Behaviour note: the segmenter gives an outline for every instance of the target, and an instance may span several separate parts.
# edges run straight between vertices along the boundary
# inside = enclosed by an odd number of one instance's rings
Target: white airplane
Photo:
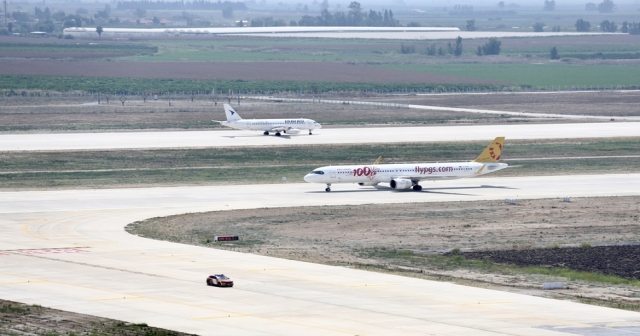
[[[499,162],[505,138],[497,137],[474,161],[466,162],[438,163],[394,164],[379,164],[380,158],[372,165],[326,166],[315,169],[304,177],[305,182],[326,184],[325,192],[330,192],[332,183],[356,183],[362,186],[375,186],[381,183],[389,183],[392,189],[412,189],[416,191],[422,190],[421,181],[458,179],[478,176],[494,172],[508,167],[508,165]]]
[[[281,136],[281,132],[288,134],[299,134],[301,130],[308,130],[310,136],[313,130],[322,128],[322,125],[311,119],[242,119],[234,109],[228,104],[224,104],[224,108],[227,120],[228,121],[220,121],[212,120],[225,126],[237,129],[252,130],[263,131],[263,135],[269,135],[270,132],[275,132],[275,136]]]

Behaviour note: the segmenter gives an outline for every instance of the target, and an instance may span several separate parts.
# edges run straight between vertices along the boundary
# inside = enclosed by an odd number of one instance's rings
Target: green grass
[[[279,62],[286,61],[325,61],[332,62],[342,60],[343,56],[331,54],[321,55],[316,55],[296,53],[287,53],[267,52],[247,51],[217,50],[202,51],[201,50],[188,50],[184,51],[180,51],[166,52],[152,55],[132,57],[131,60],[143,62],[156,61],[187,61],[210,62],[240,62],[275,61]]]
[[[4,51],[19,51],[42,52],[105,52],[114,53],[137,54],[152,54],[158,52],[158,47],[144,44],[130,44],[103,42],[92,44],[85,42],[78,42],[77,44],[43,43],[38,43],[0,42],[0,49]]]
[[[160,150],[80,151],[74,152],[38,153],[0,152],[0,188],[47,188],[77,186],[153,185],[182,184],[241,183],[280,183],[283,176],[290,182],[302,182],[302,177],[315,167],[331,164],[369,164],[382,154],[385,163],[410,162],[460,161],[473,160],[484,148],[487,142],[470,142],[466,143],[435,143],[307,146],[299,147],[227,148]],[[596,155],[637,155],[637,139],[617,140],[607,140],[572,142],[544,142],[540,143],[521,141],[509,143],[505,146],[505,157],[544,157]],[[521,165],[521,167],[501,171],[490,176],[503,176],[549,174],[606,173],[635,172],[640,164],[640,158],[596,158],[592,159],[574,159],[519,161],[507,161],[511,165]],[[295,164],[290,163],[289,157],[297,157]]]
[[[441,255],[429,255],[417,254],[407,250],[388,250],[370,249],[361,251],[362,256],[367,257],[381,258],[389,262],[404,265],[408,265],[414,267],[421,267],[443,269],[451,269],[464,268],[485,271],[493,273],[522,274],[532,274],[561,277],[574,281],[579,281],[596,282],[604,284],[627,285],[640,287],[640,280],[623,278],[618,276],[608,275],[596,272],[590,272],[578,271],[567,268],[555,268],[540,266],[526,266],[524,267],[511,264],[506,264],[496,263],[486,260],[467,259],[461,254],[449,256]]]
[[[427,73],[451,75],[457,76],[500,81],[535,86],[567,86],[640,85],[640,66],[604,65],[580,65],[548,63],[544,64],[439,64],[429,65],[419,64],[379,65],[382,67],[401,70],[418,71]]]
[[[0,75],[0,90],[9,95],[20,95],[22,90],[36,90],[64,92],[68,91],[101,92],[114,92],[130,94],[137,94],[152,86],[155,92],[210,92],[214,87],[218,93],[230,90],[243,92],[268,94],[284,91],[320,92],[335,91],[364,91],[379,90],[385,92],[390,92],[408,90],[460,90],[484,88],[501,89],[503,86],[474,85],[460,84],[428,84],[343,82],[276,81],[261,81],[227,80],[213,79],[209,80],[163,79],[100,77],[43,76]]]

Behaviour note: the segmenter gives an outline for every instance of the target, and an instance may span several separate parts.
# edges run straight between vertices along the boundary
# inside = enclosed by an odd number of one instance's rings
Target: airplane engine
[[[412,181],[409,179],[392,179],[390,183],[391,188],[396,189],[408,189],[412,187]]]
[[[300,129],[297,129],[293,128],[288,130],[284,133],[291,134],[298,134],[300,133]]]
[[[375,186],[379,184],[376,182],[368,182],[362,183],[363,182],[359,183],[358,184],[358,185],[363,186]]]

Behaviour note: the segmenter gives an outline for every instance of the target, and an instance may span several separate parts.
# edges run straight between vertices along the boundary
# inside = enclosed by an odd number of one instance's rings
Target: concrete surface
[[[584,196],[640,195],[640,174],[600,175],[469,179],[425,184],[423,192],[398,192],[347,185],[334,185],[332,193],[325,193],[321,184],[299,184],[52,191],[0,192],[0,297],[6,299],[206,335],[411,335],[558,335],[565,333],[589,335],[637,334],[640,329],[640,313],[437,282],[232,252],[151,240],[130,235],[123,231],[125,224],[150,217],[200,211],[285,206],[449,201],[515,198],[539,198],[571,196],[576,203]],[[228,273],[237,283],[232,289],[205,287],[205,276],[215,272]]]
[[[490,141],[497,136],[506,136],[507,140],[520,139],[589,138],[618,137],[631,137],[640,136],[640,122],[603,123],[500,125],[404,127],[319,129],[311,136],[304,134],[278,137],[272,136],[263,136],[261,132],[236,130],[222,131],[135,132],[109,133],[16,134],[0,134],[0,151],[67,150],[94,149],[190,148],[215,147],[295,145],[419,142],[486,140]]]

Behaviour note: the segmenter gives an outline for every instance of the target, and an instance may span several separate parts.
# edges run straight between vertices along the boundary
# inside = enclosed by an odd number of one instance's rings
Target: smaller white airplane
[[[234,109],[228,104],[224,104],[224,108],[227,120],[228,121],[220,121],[212,120],[221,124],[221,125],[237,129],[263,131],[263,135],[269,135],[270,132],[274,132],[276,136],[281,136],[281,133],[292,134],[299,134],[301,130],[308,130],[310,136],[313,130],[322,128],[322,125],[313,120],[297,118],[295,119],[242,119]]]
[[[361,186],[376,186],[380,183],[388,183],[392,189],[412,189],[416,191],[422,190],[421,181],[448,180],[475,177],[505,169],[509,165],[499,162],[505,138],[497,136],[474,161],[465,161],[442,163],[389,164],[379,164],[381,157],[372,165],[326,166],[315,169],[304,177],[305,181],[312,183],[321,183],[326,184],[325,192],[330,192],[332,183],[356,183]]]

